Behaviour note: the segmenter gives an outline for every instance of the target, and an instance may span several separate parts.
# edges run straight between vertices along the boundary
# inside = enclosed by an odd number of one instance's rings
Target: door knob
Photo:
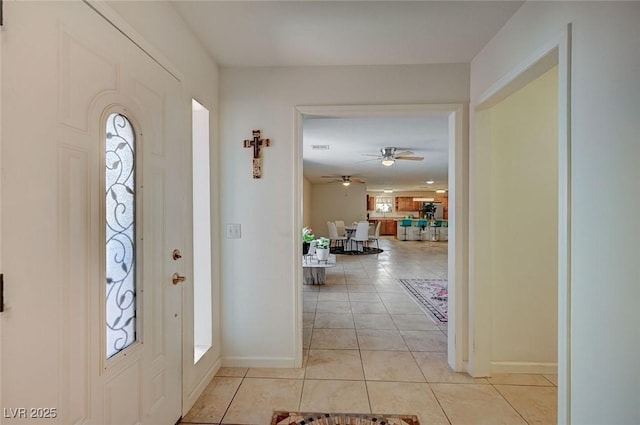
[[[172,276],[172,282],[175,286],[176,285],[185,281],[186,277],[178,274],[179,273],[174,273]]]

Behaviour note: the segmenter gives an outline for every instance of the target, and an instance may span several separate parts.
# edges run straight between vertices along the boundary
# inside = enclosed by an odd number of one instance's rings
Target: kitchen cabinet
[[[375,196],[373,196],[367,195],[366,200],[367,207],[367,211],[375,211]]]
[[[413,201],[413,197],[395,197],[395,211],[412,212],[418,212],[421,208],[422,202],[417,201]]]
[[[396,221],[391,219],[373,219],[369,222],[377,225],[378,221],[381,223],[380,228],[380,236],[396,236]]]

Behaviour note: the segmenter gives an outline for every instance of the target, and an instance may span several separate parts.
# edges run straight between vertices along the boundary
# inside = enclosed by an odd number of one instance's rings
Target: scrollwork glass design
[[[114,113],[108,117],[106,127],[105,185],[106,229],[106,357],[110,358],[136,341],[136,307],[135,232],[136,199],[135,188],[135,133],[130,121],[122,114]]]

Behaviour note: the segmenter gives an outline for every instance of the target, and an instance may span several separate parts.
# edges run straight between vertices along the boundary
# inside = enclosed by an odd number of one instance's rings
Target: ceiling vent
[[[312,146],[311,144],[311,149],[314,150],[328,150],[330,149],[330,145],[326,144],[325,145],[313,144]]]

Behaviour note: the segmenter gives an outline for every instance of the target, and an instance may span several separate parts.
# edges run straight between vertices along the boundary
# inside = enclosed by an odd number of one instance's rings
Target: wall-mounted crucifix
[[[262,163],[260,153],[261,155],[261,148],[270,146],[270,139],[261,139],[261,130],[252,130],[253,140],[244,140],[244,148],[253,148],[253,178],[256,179],[261,178],[261,167]]]

